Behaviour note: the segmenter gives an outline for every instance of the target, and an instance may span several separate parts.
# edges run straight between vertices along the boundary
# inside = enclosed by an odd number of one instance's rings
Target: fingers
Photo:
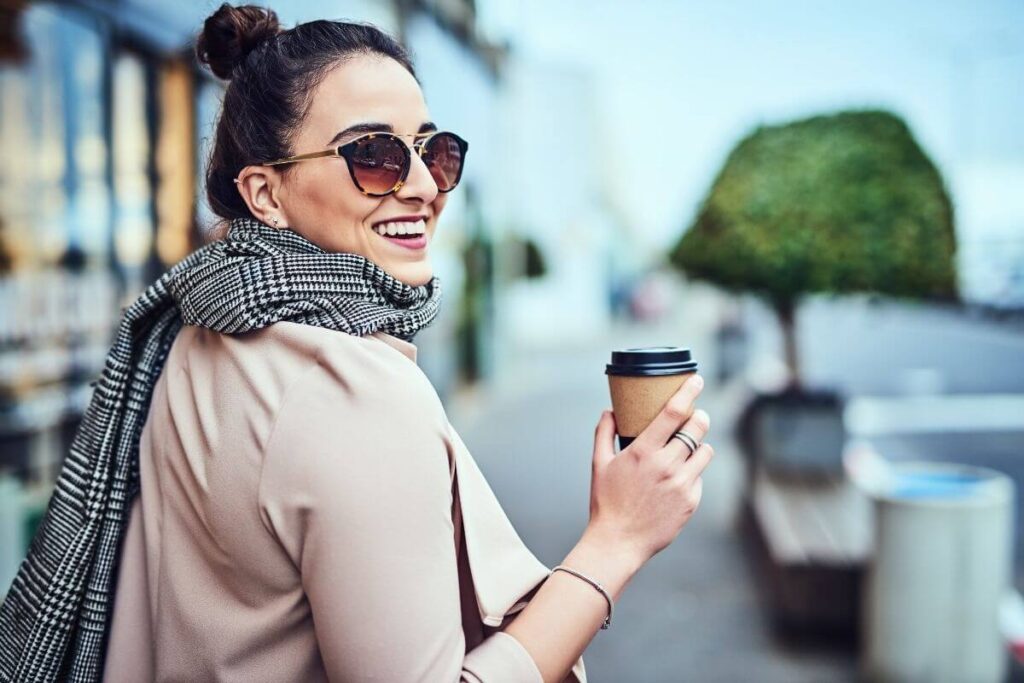
[[[690,492],[689,505],[695,510],[701,502],[703,490],[703,480],[701,476],[698,476],[694,481],[690,487]]]
[[[616,425],[612,411],[608,410],[604,410],[595,429],[594,444],[594,467],[600,467],[608,463],[615,456],[614,441],[616,430]]]
[[[703,379],[697,373],[687,378],[681,387],[669,400],[651,423],[638,436],[632,445],[642,452],[652,452],[663,447],[680,426],[689,419],[693,412],[694,402],[703,387]]]
[[[681,428],[689,434],[700,444],[706,436],[710,428],[710,417],[707,412],[701,409],[697,409]],[[670,437],[668,442],[664,447],[673,458],[681,462],[692,456],[693,452],[687,444],[680,439]]]
[[[680,477],[693,481],[700,477],[710,462],[714,455],[714,450],[710,444],[704,443],[684,462],[680,466]]]

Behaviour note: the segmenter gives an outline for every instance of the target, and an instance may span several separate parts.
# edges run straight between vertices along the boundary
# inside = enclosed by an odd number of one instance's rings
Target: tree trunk
[[[794,390],[800,390],[803,386],[796,335],[796,322],[797,302],[793,300],[775,301],[774,309],[778,318],[783,336],[785,361],[789,372],[787,388]]]

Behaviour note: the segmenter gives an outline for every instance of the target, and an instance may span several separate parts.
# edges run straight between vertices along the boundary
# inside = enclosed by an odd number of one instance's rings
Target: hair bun
[[[205,20],[203,30],[196,41],[196,54],[200,62],[207,64],[215,75],[224,80],[230,80],[235,67],[257,46],[281,32],[280,24],[276,13],[268,8],[252,5],[234,6],[224,3],[211,15]]]

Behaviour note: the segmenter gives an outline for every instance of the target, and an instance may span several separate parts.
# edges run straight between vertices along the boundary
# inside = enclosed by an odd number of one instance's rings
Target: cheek
[[[307,204],[302,208],[303,212],[318,215],[322,218],[329,218],[332,223],[361,224],[378,206],[379,200],[363,195],[353,184],[343,160],[338,163],[323,163],[319,168],[313,169],[297,184],[302,188],[301,192],[296,194],[296,199]]]
[[[311,194],[318,203],[339,205],[363,197],[349,180],[348,173],[343,161],[331,159],[312,172],[307,179]]]
[[[448,199],[448,194],[437,193],[438,194],[433,203],[435,216],[439,217],[447,203]]]

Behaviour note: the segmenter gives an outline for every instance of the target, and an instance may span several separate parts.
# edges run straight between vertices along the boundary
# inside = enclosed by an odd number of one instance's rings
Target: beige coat
[[[434,388],[416,364],[416,346],[384,332],[364,337],[284,321],[251,334],[231,336],[187,326],[177,336],[156,387],[140,443],[141,492],[133,504],[123,550],[105,671],[105,681],[221,681],[542,682],[537,666],[520,643],[499,629],[530,600],[550,572],[521,541],[470,453],[448,421]],[[584,664],[580,657],[567,680],[586,683]]]

